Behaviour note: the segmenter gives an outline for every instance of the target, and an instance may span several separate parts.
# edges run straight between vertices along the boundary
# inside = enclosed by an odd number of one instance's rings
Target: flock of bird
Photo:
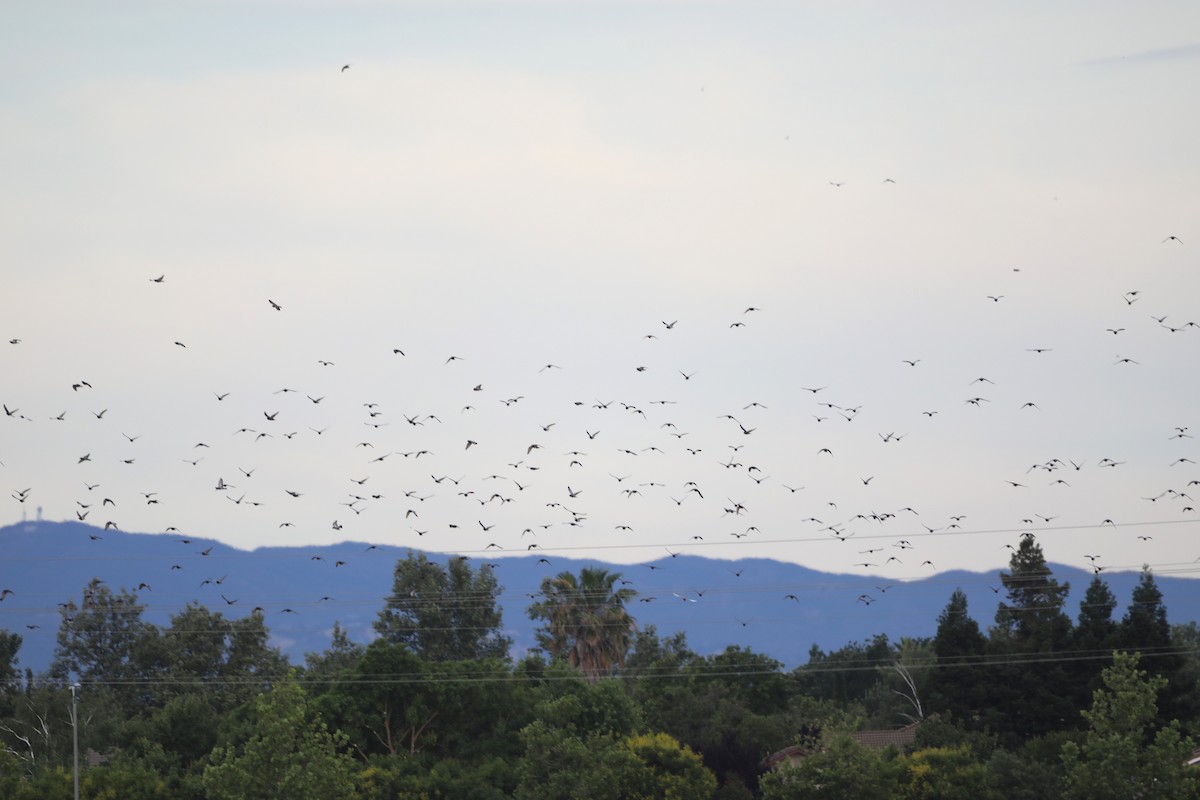
[[[167,336],[144,344],[158,368],[153,382],[63,372],[55,366],[56,344],[13,330],[0,363],[7,376],[0,421],[0,474],[8,485],[10,522],[34,511],[86,523],[99,556],[108,531],[159,533],[178,539],[183,556],[140,587],[180,581],[180,592],[219,591],[224,578],[196,582],[182,558],[203,559],[191,539],[205,536],[242,546],[363,541],[365,559],[382,542],[488,559],[499,570],[505,557],[528,556],[554,575],[556,556],[611,556],[626,563],[644,602],[708,603],[707,589],[659,575],[682,552],[728,559],[776,556],[881,579],[876,592],[845,597],[851,607],[886,602],[890,588],[961,562],[962,554],[985,549],[998,567],[1020,534],[1057,538],[1074,551],[1049,553],[1063,560],[1086,560],[1097,571],[1138,566],[1105,560],[1104,544],[1150,547],[1156,535],[1170,543],[1143,559],[1163,567],[1196,559],[1179,548],[1194,534],[1200,474],[1192,457],[1193,419],[1155,419],[1153,441],[1133,441],[1118,430],[1106,441],[1087,441],[1097,428],[1073,423],[1087,409],[1060,409],[1050,428],[1036,418],[1063,396],[1039,397],[1038,379],[1070,385],[1073,371],[1106,371],[1117,395],[1155,355],[1158,343],[1088,362],[1036,329],[989,365],[929,384],[920,380],[940,354],[895,352],[883,388],[870,391],[815,375],[788,375],[750,359],[756,328],[787,323],[791,310],[765,302],[732,307],[717,321],[663,315],[622,333],[613,359],[498,358],[483,348],[467,354],[438,348],[436,334],[359,349],[287,354],[295,372],[273,386],[248,363],[262,354],[252,337],[269,326],[285,326],[295,304],[277,295],[260,299],[263,318],[243,320],[244,364],[228,368],[229,380],[202,388],[232,352]],[[1144,289],[1114,294],[1111,307],[1084,336],[1121,342],[1135,329],[1166,342],[1188,336],[1185,352],[1200,353],[1200,324],[1155,313]],[[187,279],[165,273],[124,279],[139,303],[187,305]],[[971,298],[980,317],[1003,312],[1028,273],[1013,269],[1003,291]],[[1094,507],[1097,495],[1140,503],[1146,513],[1118,518]],[[966,451],[963,462],[949,465],[949,484],[929,486],[932,462]],[[1039,451],[1014,453],[1026,428],[1047,440]],[[272,608],[270,599],[219,596],[226,603]],[[625,396],[596,393],[616,373]],[[755,579],[731,560],[731,586]],[[1092,493],[1082,507],[1069,496],[1088,487]],[[803,602],[791,591],[779,594],[781,605]],[[333,600],[313,586],[314,602]],[[680,345],[695,334],[704,347]],[[20,367],[16,352],[35,352]],[[1148,484],[1165,473],[1170,485]]]

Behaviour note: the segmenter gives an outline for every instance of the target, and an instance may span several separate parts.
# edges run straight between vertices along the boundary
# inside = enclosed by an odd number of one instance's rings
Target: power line
[[[644,680],[675,680],[777,676],[791,680],[802,680],[807,676],[884,671],[901,662],[894,658],[857,661],[820,662],[799,667],[787,672],[778,669],[728,666],[722,663],[686,661],[670,667],[617,669],[611,677],[628,682]],[[303,685],[428,685],[498,683],[528,683],[532,684],[580,680],[579,675],[571,673],[523,673],[515,672],[438,670],[435,662],[424,662],[431,670],[421,673],[367,673],[323,677],[295,676],[290,680]],[[936,661],[903,663],[904,667],[912,671],[930,671],[967,668],[992,668],[1110,660],[1116,650],[1064,650],[1043,653],[991,654],[976,658],[966,657],[947,663]],[[126,687],[159,687],[262,686],[284,677],[287,671],[272,675],[240,676],[161,676],[141,678],[91,678],[80,681],[83,686]],[[1200,647],[1143,647],[1135,650],[1143,659],[1178,656],[1200,657]],[[19,679],[10,679],[9,685],[19,688],[24,685]]]

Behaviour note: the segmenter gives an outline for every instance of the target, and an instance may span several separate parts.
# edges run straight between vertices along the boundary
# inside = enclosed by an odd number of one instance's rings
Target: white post
[[[78,717],[77,706],[78,700],[77,691],[80,687],[80,683],[71,684],[72,702],[73,753],[74,795],[74,800],[79,800],[79,768],[78,745]]]

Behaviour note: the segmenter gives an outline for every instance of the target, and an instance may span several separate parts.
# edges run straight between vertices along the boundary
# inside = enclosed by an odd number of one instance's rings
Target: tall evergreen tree
[[[1079,660],[1070,667],[1076,676],[1072,698],[1076,707],[1084,707],[1089,703],[1093,692],[1100,688],[1101,672],[1111,664],[1111,651],[1119,645],[1119,627],[1112,617],[1117,601],[1109,586],[1097,573],[1089,584],[1081,603],[1076,627],[1073,633],[1073,647]]]
[[[1126,649],[1139,651],[1151,660],[1171,646],[1171,632],[1161,591],[1157,586],[1149,565],[1143,567],[1140,579],[1132,594],[1131,602],[1121,623],[1120,630],[1121,645]],[[1154,672],[1152,662],[1150,666]]]
[[[1148,565],[1143,567],[1139,582],[1132,592],[1131,601],[1120,624],[1117,638],[1122,649],[1140,652],[1147,672],[1151,675],[1164,677],[1168,683],[1159,708],[1161,724],[1173,718],[1191,719],[1195,714],[1195,690],[1188,683],[1185,672],[1186,658],[1175,645],[1162,594]]]
[[[1068,727],[1078,720],[1072,696],[1077,682],[1067,662],[1057,653],[1071,649],[1073,632],[1070,619],[1063,609],[1069,589],[1069,583],[1059,583],[1048,566],[1041,548],[1032,534],[1024,534],[1010,561],[1010,571],[1000,573],[1000,579],[1007,591],[1008,602],[999,603],[988,647],[997,664],[988,696],[988,707],[1003,713],[1003,720],[996,720],[995,729],[1018,740]]]
[[[969,616],[967,595],[960,588],[956,588],[943,612],[939,615],[937,631],[933,641],[933,648],[938,661],[929,682],[928,711],[948,710],[954,719],[970,726],[981,719],[987,706],[986,684],[989,676],[986,665],[987,641],[975,620]]]
[[[1081,602],[1075,634],[1076,648],[1087,650],[1110,650],[1116,643],[1115,638],[1118,628],[1112,617],[1117,601],[1107,583],[1097,574],[1090,583]]]
[[[934,640],[935,652],[940,661],[944,661],[977,658],[983,655],[986,642],[977,622],[969,616],[967,595],[960,588],[956,588],[945,608],[939,616],[937,629]]]
[[[998,630],[1019,642],[1031,644],[1036,647],[1057,642],[1070,630],[1071,624],[1063,609],[1070,588],[1069,583],[1059,583],[1048,566],[1041,548],[1032,534],[1024,534],[1011,558],[1009,572],[1000,572],[1000,580],[1007,591],[1008,603],[1000,602],[995,619]]]

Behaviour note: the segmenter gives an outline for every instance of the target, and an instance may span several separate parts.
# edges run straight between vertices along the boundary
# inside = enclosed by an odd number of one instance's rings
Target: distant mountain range
[[[51,663],[60,616],[56,605],[72,599],[79,603],[82,588],[93,578],[101,578],[114,590],[148,585],[137,594],[146,607],[143,619],[161,625],[192,600],[236,619],[262,606],[274,642],[296,663],[303,663],[304,654],[326,649],[335,620],[358,642],[373,639],[372,624],[391,589],[394,563],[406,556],[407,548],[349,542],[328,546],[238,550],[211,540],[175,534],[138,534],[102,529],[76,522],[42,522],[0,527],[0,588],[13,591],[0,605],[0,627],[24,636],[19,666],[41,672]],[[691,648],[705,655],[736,644],[773,657],[789,668],[805,663],[813,644],[827,651],[881,633],[892,639],[933,635],[938,617],[956,586],[968,593],[971,615],[986,629],[1003,595],[997,573],[945,572],[912,583],[821,572],[769,559],[715,560],[683,555],[637,565],[615,565],[596,561],[537,555],[505,556],[499,553],[491,561],[503,590],[500,600],[505,628],[518,656],[533,645],[536,625],[525,612],[543,577],[594,565],[618,572],[640,593],[630,608],[640,626],[654,625],[661,635],[684,630]],[[1186,621],[1200,605],[1200,580],[1156,575],[1172,622]],[[1057,579],[1072,584],[1067,610],[1073,618],[1091,574],[1069,566],[1051,565]],[[1123,616],[1137,573],[1103,573],[1119,603],[1113,617]],[[445,562],[450,556],[429,554],[432,559]],[[485,560],[469,559],[475,567]]]

